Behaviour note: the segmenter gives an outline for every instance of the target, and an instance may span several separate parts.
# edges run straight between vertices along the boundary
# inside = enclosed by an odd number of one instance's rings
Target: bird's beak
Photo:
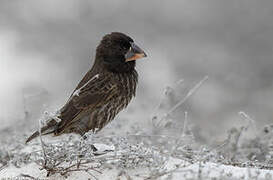
[[[135,44],[133,43],[131,43],[131,46],[127,53],[125,55],[126,62],[135,60],[145,57],[147,57],[146,53],[140,48]]]

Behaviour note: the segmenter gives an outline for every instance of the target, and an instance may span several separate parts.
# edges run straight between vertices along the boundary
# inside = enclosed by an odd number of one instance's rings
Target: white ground
[[[182,161],[178,159],[170,159],[166,166],[162,168],[162,174],[166,174],[159,177],[157,176],[153,178],[158,179],[170,179],[174,180],[187,179],[214,179],[212,178],[219,179],[264,179],[268,180],[273,179],[273,170],[264,170],[253,168],[243,168],[212,163],[201,163],[189,164]],[[46,170],[40,170],[38,164],[32,163],[21,168],[17,168],[13,166],[8,167],[0,171],[0,179],[5,178],[14,178],[19,176],[23,174],[31,176],[40,179],[65,179],[69,180],[84,179],[96,179],[85,172],[71,172],[67,178],[59,175],[53,175],[47,178],[46,177]],[[143,179],[147,178],[151,176],[147,168],[129,169],[117,170],[119,169],[112,169],[108,169],[102,170],[102,174],[95,171],[91,173],[98,179],[112,180],[113,179],[128,179],[129,177],[132,179]],[[177,166],[181,166],[181,168],[177,168]]]

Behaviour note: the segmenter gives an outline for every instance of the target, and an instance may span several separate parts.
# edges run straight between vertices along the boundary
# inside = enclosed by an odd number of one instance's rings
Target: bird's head
[[[96,59],[103,62],[101,63],[109,70],[115,72],[128,72],[134,70],[136,60],[141,58],[146,57],[146,56],[145,52],[134,43],[133,39],[126,35],[122,33],[118,32],[113,32],[110,34],[108,34],[104,36],[96,50]]]

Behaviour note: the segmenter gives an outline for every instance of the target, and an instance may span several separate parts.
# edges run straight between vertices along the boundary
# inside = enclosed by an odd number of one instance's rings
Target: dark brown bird
[[[59,122],[53,119],[48,122],[46,126],[41,128],[41,135],[51,134],[52,133],[56,136],[66,133],[75,133],[83,135],[90,130],[96,132],[100,130],[116,116],[120,111],[126,107],[136,92],[136,87],[138,80],[138,75],[136,69],[135,71],[136,60],[146,56],[145,52],[135,44],[132,38],[120,32],[114,32],[104,36],[96,50],[96,54],[95,61],[92,68],[86,74],[75,89],[65,105],[60,109],[60,113],[58,116]],[[35,131],[26,141],[26,143],[40,135],[39,131]]]

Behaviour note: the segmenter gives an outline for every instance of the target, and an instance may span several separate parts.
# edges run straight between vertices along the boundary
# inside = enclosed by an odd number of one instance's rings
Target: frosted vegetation
[[[88,133],[81,137],[74,135],[65,135],[59,138],[41,137],[27,145],[24,144],[27,134],[30,134],[30,128],[27,127],[20,130],[6,129],[1,131],[0,161],[0,178],[8,178],[8,176],[1,175],[6,169],[19,169],[33,164],[41,169],[37,170],[44,174],[37,177],[23,171],[15,176],[28,179],[45,177],[54,178],[55,177],[72,178],[74,173],[81,173],[86,177],[92,179],[100,179],[105,174],[109,173],[114,169],[116,178],[135,179],[178,179],[182,178],[187,179],[263,179],[268,180],[273,178],[273,125],[268,125],[262,128],[257,128],[255,121],[245,112],[238,112],[238,116],[246,123],[242,126],[236,127],[227,130],[226,138],[223,142],[204,143],[200,134],[188,117],[188,112],[183,112],[183,106],[188,99],[195,94],[198,90],[209,78],[205,77],[182,95],[179,93],[183,87],[183,80],[180,80],[171,87],[166,87],[162,97],[150,118],[149,126],[144,128],[136,124],[131,126],[129,131],[121,134],[116,132],[125,122],[115,119],[116,123],[111,124],[111,131],[108,135]],[[56,116],[47,112],[42,119],[41,124],[45,123],[49,117]],[[180,116],[174,115],[174,111],[180,111]],[[250,132],[255,135],[251,136],[246,136]],[[245,167],[242,169],[237,169],[240,167]]]

